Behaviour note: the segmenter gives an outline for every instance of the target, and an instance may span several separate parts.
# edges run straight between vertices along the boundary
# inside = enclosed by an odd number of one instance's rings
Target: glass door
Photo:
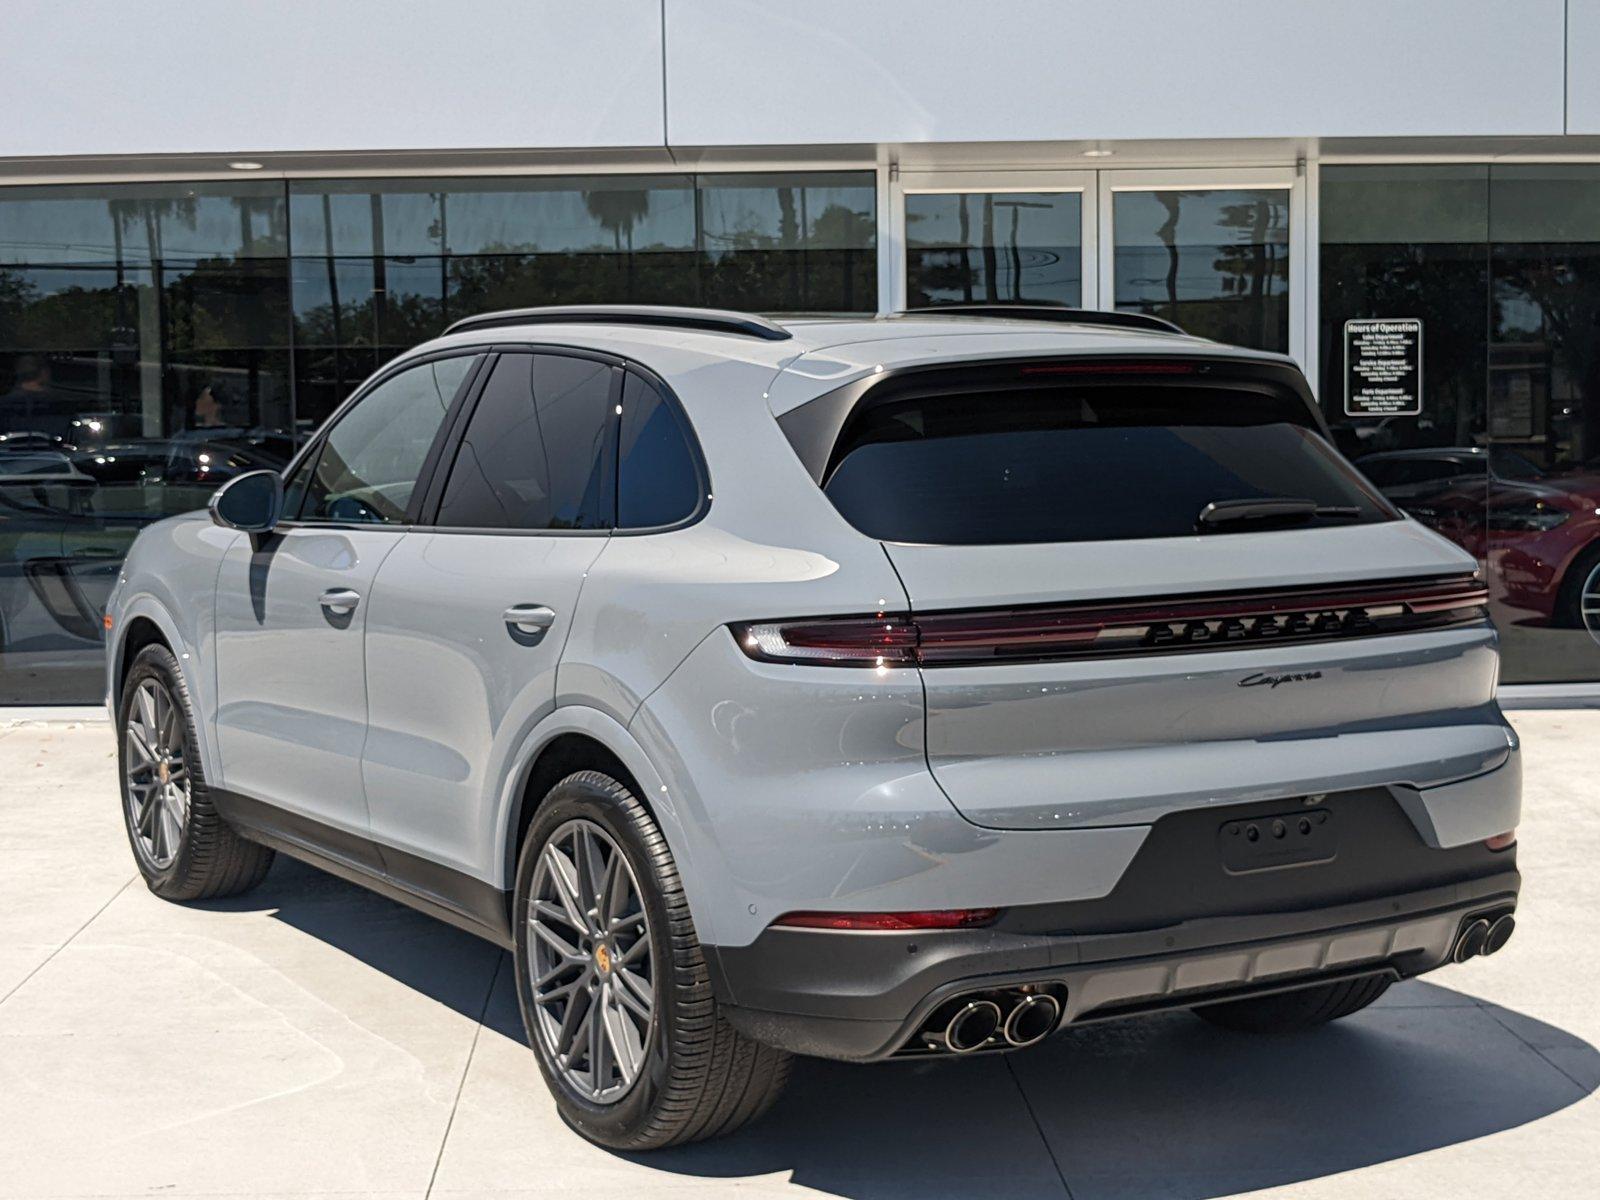
[[[1021,304],[1050,303],[1079,307],[1097,307],[1099,292],[1093,237],[1098,199],[1093,172],[1030,172],[1007,176],[990,173],[907,173],[900,182],[900,196],[890,209],[898,225],[890,231],[894,246],[903,248],[895,277],[891,308],[899,310],[955,303]]]
[[[1110,170],[1099,172],[1098,266],[1103,307],[1164,317],[1196,335],[1231,344],[1291,354],[1305,365],[1305,228],[1301,180],[1291,168],[1192,171]]]

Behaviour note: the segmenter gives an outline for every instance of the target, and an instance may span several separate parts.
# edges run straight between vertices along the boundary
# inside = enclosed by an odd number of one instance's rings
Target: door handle
[[[322,594],[319,601],[321,607],[331,612],[343,615],[353,612],[362,599],[359,593],[350,589],[330,589]]]
[[[552,626],[556,618],[555,612],[547,606],[526,604],[509,607],[503,614],[506,624],[516,631],[530,635],[542,633]]]

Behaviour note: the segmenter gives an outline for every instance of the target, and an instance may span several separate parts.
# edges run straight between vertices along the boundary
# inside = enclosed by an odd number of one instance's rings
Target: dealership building
[[[590,5],[537,0],[293,0],[205,5],[169,0],[9,0],[0,132],[0,704],[94,703],[101,696],[100,616],[126,546],[146,522],[202,505],[211,488],[242,471],[276,465],[374,368],[462,316],[499,307],[625,301],[792,313],[872,313],[957,303],[1046,303],[1157,314],[1205,337],[1292,355],[1310,378],[1338,443],[1394,501],[1480,558],[1504,641],[1503,681],[1527,697],[1600,696],[1600,71],[1600,0],[1148,0],[1121,4],[1083,0],[608,0]]]

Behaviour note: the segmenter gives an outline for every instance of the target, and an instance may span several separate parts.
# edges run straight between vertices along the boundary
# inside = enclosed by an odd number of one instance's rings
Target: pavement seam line
[[[89,918],[88,918],[66,939],[56,947],[38,964],[0,998],[0,1005],[4,1005],[13,996],[70,944],[119,897],[127,890],[138,876],[130,876]]]
[[[1552,1059],[1539,1047],[1535,1045],[1499,1016],[1492,1006],[1480,1000],[1477,1006],[1515,1038],[1575,1086],[1586,1096],[1593,1090],[1587,1088],[1558,1063]]]
[[[431,1200],[437,1177],[470,1069],[484,1025],[500,972],[507,955],[502,951],[497,958],[466,1059],[432,1170],[425,1195],[423,1200]]]
[[[1013,1067],[1010,1055],[1002,1055],[1002,1060],[1014,1084],[1044,1147],[1066,1195],[1069,1200],[1074,1200],[1073,1193],[1058,1159],[1044,1131],[1031,1102]]]

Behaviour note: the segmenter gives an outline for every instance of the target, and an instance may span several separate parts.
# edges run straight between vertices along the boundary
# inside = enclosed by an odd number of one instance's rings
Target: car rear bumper
[[[707,949],[713,984],[731,1022],[750,1037],[797,1053],[857,1061],[875,1060],[923,1049],[919,1032],[940,1007],[967,993],[1027,985],[1047,989],[1063,1001],[1062,1025],[1195,1005],[1363,974],[1410,978],[1446,963],[1465,924],[1479,916],[1511,912],[1521,881],[1510,857],[1502,870],[1439,886],[1313,909],[1201,917],[1152,928],[1087,934],[1031,931],[1002,923],[987,929],[890,933],[771,927],[747,947]]]

